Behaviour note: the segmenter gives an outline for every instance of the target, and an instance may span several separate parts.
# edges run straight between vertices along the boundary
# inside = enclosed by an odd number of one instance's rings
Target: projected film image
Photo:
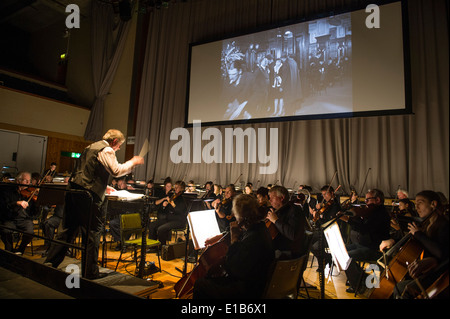
[[[329,17],[306,23],[293,25],[224,41],[221,56],[221,66],[223,85],[221,96],[221,103],[225,111],[223,120],[248,119],[266,117],[276,117],[323,113],[352,112],[351,51],[351,19],[349,13],[337,16]]]
[[[204,43],[191,44],[188,95],[186,106],[186,126],[199,119],[203,124],[216,125],[235,123],[312,119],[342,118],[394,114],[407,114],[411,112],[409,100],[410,92],[408,47],[403,32],[402,3],[395,2],[378,7],[381,18],[380,27],[376,28],[366,23],[370,16],[364,9],[328,16],[289,25],[285,24],[266,30]]]

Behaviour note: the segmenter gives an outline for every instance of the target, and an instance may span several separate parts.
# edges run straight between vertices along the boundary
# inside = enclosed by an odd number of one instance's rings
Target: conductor
[[[76,163],[68,184],[68,190],[65,201],[65,211],[63,223],[63,230],[58,235],[57,240],[72,243],[79,228],[82,233],[82,242],[86,249],[82,256],[82,276],[88,279],[95,279],[105,276],[100,274],[97,262],[98,258],[101,231],[103,226],[102,219],[102,205],[110,176],[117,177],[129,174],[134,167],[144,163],[143,157],[137,156],[122,164],[118,163],[115,152],[119,150],[125,139],[123,133],[118,130],[111,129],[106,132],[102,140],[93,143],[86,148]],[[69,247],[59,244],[52,243],[44,263],[49,263],[56,268],[63,260]],[[76,190],[88,192],[93,199],[91,205],[86,192],[76,192]]]

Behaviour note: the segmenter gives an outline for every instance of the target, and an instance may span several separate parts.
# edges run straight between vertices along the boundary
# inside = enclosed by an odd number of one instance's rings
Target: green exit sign
[[[61,156],[75,158],[79,158],[81,155],[81,153],[71,152],[66,152],[62,151],[61,154]]]

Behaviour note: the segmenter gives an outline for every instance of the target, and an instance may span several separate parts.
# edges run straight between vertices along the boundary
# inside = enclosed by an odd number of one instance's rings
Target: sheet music
[[[344,243],[337,223],[335,223],[324,230],[325,237],[327,241],[331,254],[336,265],[338,266],[339,270],[346,270],[348,267],[351,261]]]
[[[131,193],[126,190],[118,190],[120,191],[115,191],[107,195],[109,197],[117,197],[117,200],[130,201],[140,199],[145,195],[141,194]]]
[[[204,248],[206,239],[216,236],[221,234],[217,221],[215,212],[212,208],[212,210],[207,210],[190,212],[187,217],[194,245],[194,247],[196,250]]]

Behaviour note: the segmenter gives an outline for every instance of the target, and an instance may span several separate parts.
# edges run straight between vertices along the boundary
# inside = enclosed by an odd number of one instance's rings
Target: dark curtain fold
[[[124,47],[129,28],[130,23],[120,20],[119,15],[115,14],[111,3],[93,0],[91,5],[92,7],[92,31],[91,35],[92,49],[93,80],[96,98],[92,107],[86,128],[84,138],[93,141],[101,139],[104,133],[103,127],[104,103],[114,78]]]
[[[368,5],[367,1],[324,0],[320,1],[284,0],[275,1],[263,0],[193,0],[171,6],[166,10],[155,10],[150,13],[146,53],[138,106],[138,117],[136,127],[136,150],[140,149],[145,139],[149,138],[150,150],[144,166],[136,168],[136,179],[154,178],[157,183],[167,176],[177,179],[193,180],[201,184],[209,180],[223,185],[237,181],[238,185],[250,181],[259,186],[277,182],[288,187],[296,187],[300,184],[308,184],[318,191],[322,185],[329,183],[336,170],[338,174],[332,186],[342,185],[343,192],[349,193],[351,188],[360,193],[367,173],[365,189],[377,187],[384,191],[387,196],[394,196],[399,185],[414,194],[423,189],[434,189],[448,195],[449,154],[448,39],[448,19],[445,1],[408,0],[413,115],[404,115],[235,125],[217,126],[224,137],[226,128],[265,128],[268,134],[270,128],[278,128],[278,169],[274,174],[264,175],[259,173],[260,163],[184,163],[176,164],[171,161],[170,150],[177,141],[170,141],[171,130],[184,126],[188,63],[189,43],[212,40],[234,33],[284,21],[304,18],[310,15],[356,6]],[[188,128],[190,133],[192,142],[192,128]],[[202,147],[209,142],[203,141]]]

